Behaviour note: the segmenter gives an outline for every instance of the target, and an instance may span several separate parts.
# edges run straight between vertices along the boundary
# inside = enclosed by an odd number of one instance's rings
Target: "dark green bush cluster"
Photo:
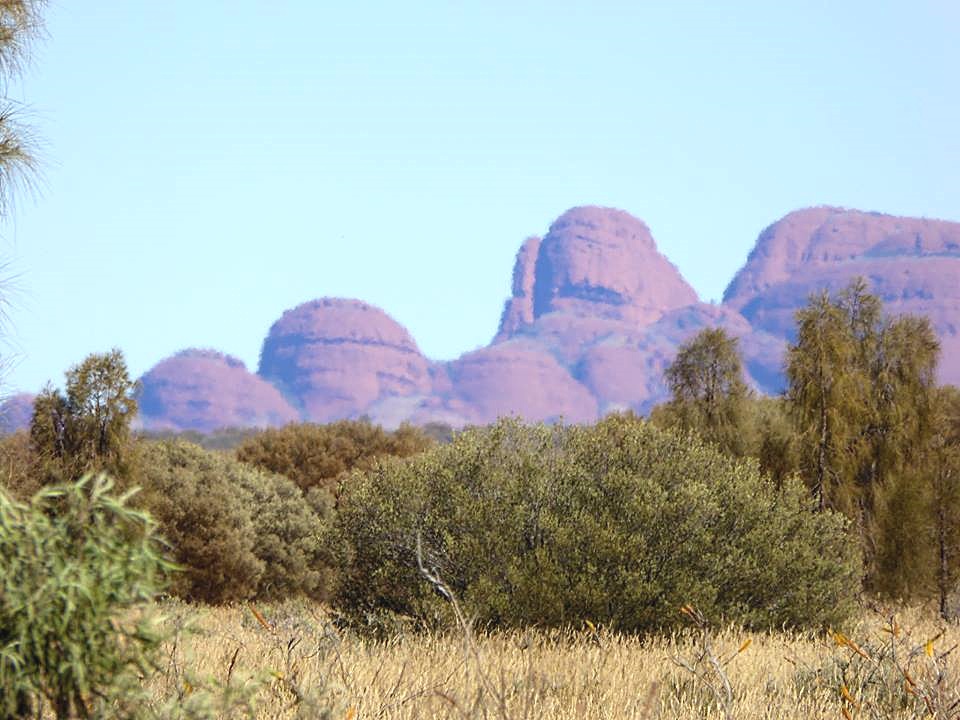
[[[144,443],[142,448],[143,470],[139,481],[143,486],[143,504],[158,519],[163,534],[170,543],[176,559],[186,570],[176,579],[174,590],[186,598],[215,603],[255,597],[269,599],[300,595],[322,597],[327,584],[321,544],[322,521],[317,509],[308,504],[294,483],[279,475],[268,474],[232,459],[184,442]]]
[[[162,558],[151,519],[125,505],[125,499],[110,496],[111,483],[104,478],[86,479],[74,485],[45,489],[28,504],[18,503],[0,491],[0,717],[41,717],[40,702],[46,702],[57,718],[88,717],[102,704],[126,697],[127,684],[135,685],[138,673],[144,671],[160,641],[148,616],[137,610],[164,588],[169,566]]]
[[[391,432],[366,420],[345,420],[323,425],[306,423],[288,425],[282,428],[265,430],[242,443],[235,453],[240,461],[292,479],[305,494],[316,487],[329,492],[334,491],[337,481],[353,469],[366,470],[372,468],[379,459],[387,457],[408,457],[424,451],[435,443],[431,436],[415,426],[405,425]]]
[[[558,626],[600,622],[629,633],[657,630],[680,624],[679,607],[691,602],[713,619],[735,621],[754,628],[805,627],[841,622],[851,611],[858,588],[858,560],[839,514],[811,512],[808,492],[793,479],[778,488],[760,473],[755,462],[732,459],[691,436],[663,432],[636,418],[616,415],[590,427],[526,426],[512,420],[458,434],[452,443],[403,462],[387,462],[345,483],[329,541],[341,563],[334,603],[357,620],[387,611],[434,623],[448,617],[446,602],[417,572],[416,545],[421,537],[424,564],[443,579],[479,623],[501,626]]]

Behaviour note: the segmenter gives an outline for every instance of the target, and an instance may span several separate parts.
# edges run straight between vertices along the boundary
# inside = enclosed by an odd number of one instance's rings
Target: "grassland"
[[[845,633],[755,634],[732,628],[715,631],[698,627],[666,637],[625,637],[587,626],[582,631],[436,634],[399,633],[379,642],[336,630],[322,607],[295,603],[257,608],[247,605],[207,609],[173,602],[160,607],[174,632],[158,672],[147,681],[155,700],[173,701],[189,715],[190,703],[215,705],[215,714],[241,716],[250,709],[257,718],[380,718],[386,720],[422,718],[536,718],[546,720],[582,718],[888,718],[955,717],[958,713],[960,659],[954,649],[960,642],[960,627],[940,621],[927,609],[865,611],[861,621]]]

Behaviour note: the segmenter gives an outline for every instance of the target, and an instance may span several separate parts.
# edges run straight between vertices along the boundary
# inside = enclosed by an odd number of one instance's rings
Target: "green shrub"
[[[842,518],[832,513],[813,513],[805,491],[796,480],[787,480],[779,490],[760,473],[755,462],[731,459],[693,437],[661,431],[636,418],[616,415],[590,427],[525,426],[512,420],[458,434],[452,443],[406,461],[386,462],[344,484],[330,539],[342,566],[333,602],[356,621],[392,612],[433,623],[450,619],[443,599],[419,576],[415,547],[421,536],[426,567],[437,573],[481,624],[559,626],[601,622],[624,632],[667,629],[681,623],[680,606],[692,602],[714,621],[735,621],[753,628],[798,627],[841,623],[852,608],[858,588],[856,546],[848,541]]]
[[[4,488],[15,499],[23,501],[29,500],[42,486],[43,468],[40,459],[34,451],[28,432],[23,429],[0,438],[0,487]]]
[[[290,479],[306,493],[316,486],[331,492],[335,490],[337,481],[353,469],[371,469],[378,459],[390,456],[408,457],[424,451],[436,442],[415,426],[405,425],[390,433],[366,420],[345,420],[325,425],[311,424],[293,424],[280,428],[266,430],[242,443],[235,454],[239,460],[270,472],[280,474]]]
[[[319,539],[322,529],[321,517],[289,480],[278,475],[270,475],[218,453],[184,442],[142,443],[144,503],[158,519],[163,533],[186,571],[174,589],[184,598],[219,603],[254,597],[271,599],[303,594],[321,598],[327,584]]]
[[[254,551],[256,536],[249,506],[233,486],[226,461],[187,443],[156,443],[142,442],[141,449],[143,461],[141,478],[143,504],[159,522],[162,534],[170,544],[176,561],[185,569],[175,579],[172,589],[175,594],[188,599],[212,603],[220,603],[248,598],[255,593],[264,571],[264,565]]]
[[[111,497],[109,480],[87,478],[74,485],[45,489],[28,504],[20,504],[0,491],[0,714],[4,717],[40,716],[40,703],[48,702],[57,718],[86,717],[124,693],[151,661],[160,639],[142,606],[162,589],[171,566],[161,558],[152,519],[126,506],[126,499]]]

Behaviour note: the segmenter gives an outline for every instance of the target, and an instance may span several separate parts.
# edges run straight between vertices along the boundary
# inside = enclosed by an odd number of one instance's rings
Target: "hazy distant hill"
[[[782,355],[793,328],[793,313],[819,288],[837,289],[855,275],[864,275],[890,311],[930,315],[944,347],[941,380],[960,384],[960,223],[892,216],[828,207],[795,211],[762,231],[747,261],[728,286],[722,305],[703,304],[676,268],[659,251],[646,224],[619,209],[580,206],[562,214],[543,237],[529,237],[519,248],[513,273],[512,295],[503,306],[499,330],[489,346],[441,364],[424,357],[410,333],[382,310],[357,300],[321,297],[286,311],[273,325],[264,341],[256,375],[234,359],[218,352],[189,350],[161,361],[142,378],[141,420],[145,428],[179,430],[283,424],[298,419],[322,422],[365,415],[390,427],[403,422],[487,423],[502,414],[518,414],[530,420],[590,421],[611,410],[631,408],[643,412],[664,398],[663,373],[679,344],[706,326],[723,326],[739,338],[750,382],[765,393],[782,389]],[[23,398],[14,398],[6,415],[11,421],[23,417]]]

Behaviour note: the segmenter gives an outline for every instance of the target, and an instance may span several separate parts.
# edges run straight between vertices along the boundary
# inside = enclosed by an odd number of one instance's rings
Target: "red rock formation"
[[[467,415],[472,422],[488,423],[503,415],[518,415],[530,421],[563,419],[568,422],[588,422],[597,418],[597,402],[588,390],[579,383],[550,354],[522,341],[510,341],[469,353],[447,365],[453,388],[447,407]]]
[[[665,312],[697,301],[696,293],[667,259],[659,253],[647,227],[643,222],[620,210],[589,206],[570,209],[555,221],[541,243],[526,242],[518,255],[515,272],[514,296],[505,309],[497,339],[501,341],[516,334],[526,324],[550,313],[558,312],[583,317],[621,321],[642,325],[654,322]],[[533,277],[529,276],[532,254],[536,256]]]
[[[905,218],[831,207],[821,207],[793,212],[764,230],[743,269],[734,277],[724,296],[724,304],[741,312],[755,327],[784,338],[793,337],[795,311],[805,305],[810,294],[824,288],[834,291],[844,287],[853,277],[863,276],[891,315],[906,313],[929,315],[943,346],[940,379],[945,382],[960,383],[960,363],[953,362],[960,349],[960,223],[914,218]]]
[[[247,370],[242,361],[212,350],[189,349],[181,352],[158,363],[141,378],[140,408],[139,422],[146,429],[195,430],[206,432],[225,427],[260,427],[280,425],[299,420],[298,412],[287,403],[277,389]]]
[[[449,363],[431,363],[423,357],[409,333],[381,310],[356,300],[321,299],[287,311],[272,327],[261,352],[259,375],[278,389],[305,419],[321,422],[365,415],[392,428],[405,420],[421,423],[435,420],[456,425],[490,422],[500,415],[518,414],[529,420],[590,421],[611,410],[631,408],[642,413],[667,396],[662,374],[681,344],[703,328],[720,326],[739,338],[748,382],[764,392],[778,392],[783,384],[782,364],[785,342],[793,330],[793,314],[820,286],[838,290],[857,274],[865,276],[891,312],[925,313],[932,318],[945,348],[942,379],[960,383],[960,333],[960,223],[894,217],[825,207],[794,212],[763,231],[748,261],[728,287],[722,307],[700,303],[691,287],[658,251],[646,225],[621,210],[583,206],[562,214],[543,238],[527,238],[517,255],[511,298],[506,302],[494,343]],[[297,415],[270,386],[224,360],[189,356],[166,360],[147,375],[157,400],[146,403],[147,416],[177,427],[208,427],[217,424],[253,424],[235,417],[261,417],[268,406],[280,420]],[[256,400],[238,402],[236,384],[243,385]]]
[[[12,396],[0,403],[0,435],[11,434],[20,430],[29,428],[32,418],[35,395],[27,393],[21,393]]]
[[[534,321],[533,300],[536,262],[542,239],[533,235],[525,241],[518,252],[513,272],[512,297],[506,301],[502,314],[498,333],[493,342],[500,342],[507,339],[519,330]]]
[[[292,404],[300,408],[305,420],[324,422],[362,414],[374,402],[388,396],[413,396],[429,392],[431,383],[426,360],[407,331],[380,309],[356,300],[324,298],[305,303],[284,313],[272,326],[261,350],[259,375],[281,389]]]

